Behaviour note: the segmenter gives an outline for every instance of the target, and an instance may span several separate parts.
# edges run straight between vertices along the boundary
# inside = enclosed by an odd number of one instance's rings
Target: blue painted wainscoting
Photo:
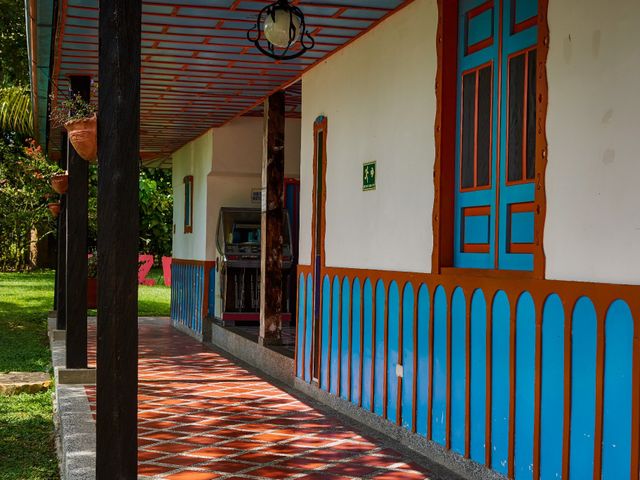
[[[311,383],[314,362],[319,362],[319,387],[512,479],[584,479],[596,476],[606,479],[638,478],[638,463],[640,427],[640,343],[636,324],[640,311],[640,287],[632,286],[524,279],[497,279],[455,275],[434,275],[333,268],[324,268],[320,287],[319,338],[314,339],[313,277],[311,267],[299,266],[298,301],[297,376]]]
[[[211,280],[214,269],[214,262],[172,259],[171,268],[172,281],[171,288],[171,321],[176,324],[180,324],[198,334],[202,334],[202,321],[211,311],[210,299],[214,299],[214,284]]]

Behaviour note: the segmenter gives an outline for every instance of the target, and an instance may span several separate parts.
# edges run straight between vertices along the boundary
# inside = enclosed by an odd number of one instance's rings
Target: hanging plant
[[[51,184],[54,191],[60,195],[65,194],[68,188],[68,172],[62,173],[57,173],[51,176]]]
[[[85,160],[91,162],[97,161],[97,117],[94,113],[92,117],[74,120],[69,121],[64,125],[68,133],[68,137],[76,152]]]
[[[60,202],[53,202],[48,204],[48,208],[53,218],[57,218],[60,212]]]
[[[66,98],[55,98],[55,105],[50,114],[51,123],[53,127],[57,127],[64,126],[68,133],[69,140],[78,154],[86,161],[93,162],[97,161],[97,107],[93,103],[85,101],[79,93]],[[97,90],[97,83],[92,83],[92,96]]]

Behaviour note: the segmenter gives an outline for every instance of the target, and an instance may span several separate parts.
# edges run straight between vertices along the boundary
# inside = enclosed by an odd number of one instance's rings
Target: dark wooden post
[[[81,158],[70,143],[69,146],[68,165],[69,177],[66,208],[67,206],[67,261],[66,272],[67,276],[66,293],[66,368],[87,369],[87,237],[88,215],[88,162]],[[89,101],[91,81],[90,77],[84,76],[71,76],[70,81],[72,95],[80,94],[85,101]]]
[[[141,20],[142,0],[99,0],[99,69],[100,75],[98,133],[98,281],[97,396],[97,443],[96,478],[106,480],[137,479],[137,350],[138,346],[137,303],[137,272],[139,225],[138,213],[140,84]]]
[[[285,95],[284,91],[278,91],[270,96],[264,103],[264,126],[262,176],[262,189],[263,195],[261,225],[261,278],[260,327],[259,343],[265,345],[282,345],[282,279],[283,215],[284,159]]]
[[[56,290],[55,294],[56,300],[56,329],[61,330],[66,330],[66,227],[66,194],[61,196],[61,208],[58,220],[57,257],[56,280]],[[66,133],[62,133],[62,140],[61,157],[59,162],[59,166],[66,170],[68,160],[67,137]]]

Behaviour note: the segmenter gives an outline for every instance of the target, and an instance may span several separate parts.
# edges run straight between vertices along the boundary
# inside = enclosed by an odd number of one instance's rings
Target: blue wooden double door
[[[536,157],[536,81],[538,33],[538,0],[459,0],[458,70],[454,241],[454,267],[532,271],[534,263],[534,245]]]

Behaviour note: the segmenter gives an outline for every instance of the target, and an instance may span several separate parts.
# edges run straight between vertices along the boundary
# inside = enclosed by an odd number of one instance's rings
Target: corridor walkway
[[[191,480],[226,479],[349,479],[353,478],[398,479],[414,479],[433,478],[418,465],[405,458],[395,451],[376,444],[374,440],[365,437],[235,364],[185,335],[173,329],[166,320],[140,323],[139,444],[139,476],[143,478],[162,478]],[[95,387],[85,388],[91,407],[95,409]],[[93,347],[90,355],[95,359]]]

